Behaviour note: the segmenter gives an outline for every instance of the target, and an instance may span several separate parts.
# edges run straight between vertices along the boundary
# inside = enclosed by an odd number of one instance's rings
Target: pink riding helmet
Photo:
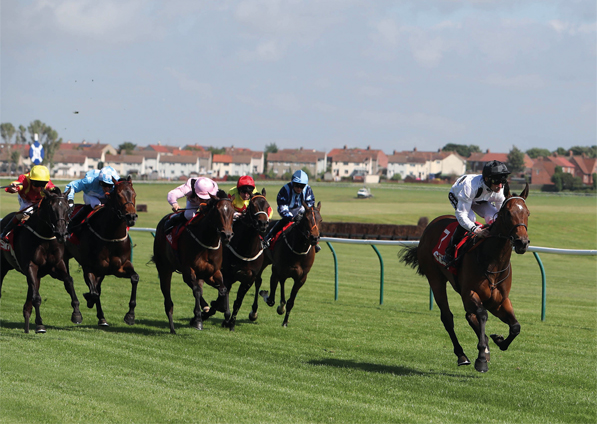
[[[195,191],[198,197],[205,200],[209,200],[211,195],[215,196],[218,191],[218,187],[217,183],[210,179],[205,177],[201,177],[196,180],[195,185]]]

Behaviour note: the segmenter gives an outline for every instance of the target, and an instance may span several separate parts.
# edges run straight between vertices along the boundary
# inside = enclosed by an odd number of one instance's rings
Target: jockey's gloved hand
[[[68,200],[68,205],[71,210],[71,212],[74,208],[74,201],[71,199]]]
[[[299,212],[293,219],[294,222],[299,222],[303,217],[303,213],[301,212]]]

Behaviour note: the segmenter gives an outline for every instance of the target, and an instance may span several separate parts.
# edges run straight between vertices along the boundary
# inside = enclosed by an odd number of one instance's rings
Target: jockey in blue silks
[[[264,247],[268,247],[270,242],[271,238],[287,224],[292,221],[299,222],[303,215],[304,211],[303,201],[310,208],[314,207],[315,200],[313,192],[311,188],[308,184],[308,176],[303,170],[298,170],[292,175],[292,180],[281,188],[277,196],[278,211],[281,218],[270,230],[264,238],[263,243]]]

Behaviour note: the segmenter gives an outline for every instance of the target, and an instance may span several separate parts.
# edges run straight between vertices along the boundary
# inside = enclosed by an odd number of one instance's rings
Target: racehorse
[[[3,279],[9,270],[14,269],[24,274],[27,278],[28,290],[26,302],[23,308],[23,314],[25,321],[25,333],[29,333],[29,325],[32,308],[35,308],[36,333],[45,333],[46,329],[43,324],[40,312],[41,297],[39,291],[41,278],[48,275],[63,282],[66,290],[71,297],[71,304],[73,311],[71,318],[72,322],[78,324],[82,322],[82,317],[79,307],[79,302],[74,289],[73,281],[68,270],[68,263],[65,257],[65,238],[67,234],[67,229],[69,209],[67,198],[68,192],[61,194],[60,189],[56,187],[49,191],[42,188],[44,196],[28,220],[13,229],[13,249],[2,249],[0,268],[0,297]],[[2,228],[9,223],[17,213],[11,213],[2,220]]]
[[[485,333],[488,311],[509,326],[509,334],[507,338],[492,333],[491,337],[501,350],[505,351],[520,332],[521,327],[515,316],[509,296],[512,280],[511,254],[513,246],[516,254],[525,254],[529,245],[527,230],[529,211],[526,205],[529,188],[528,184],[519,196],[510,192],[508,184],[504,189],[505,199],[490,229],[490,236],[476,243],[465,254],[455,275],[435,260],[432,251],[442,236],[447,238],[446,227],[456,220],[454,216],[441,216],[435,219],[427,226],[422,235],[418,246],[406,248],[399,253],[400,260],[415,269],[421,275],[426,276],[441,312],[441,320],[452,341],[458,365],[469,365],[470,362],[459,343],[454,330],[453,316],[449,307],[445,283],[449,281],[456,292],[460,294],[465,308],[467,321],[478,336],[478,357],[475,362],[475,369],[480,372],[488,371],[489,352],[488,339]]]
[[[275,303],[275,291],[279,282],[281,291],[280,303],[277,309],[279,315],[286,313],[282,326],[287,327],[290,313],[293,307],[299,290],[304,285],[315,258],[315,249],[320,237],[319,229],[323,220],[320,213],[321,201],[314,207],[310,207],[303,202],[305,211],[301,219],[283,230],[273,247],[267,250],[265,258],[258,276],[255,282],[255,297],[249,317],[252,321],[257,320],[258,296],[262,296],[268,306],[272,307]],[[270,292],[259,290],[262,283],[261,275],[264,269],[271,264],[272,270],[270,281]],[[292,277],[294,284],[287,304],[285,296],[285,280]]]
[[[265,197],[266,191],[264,188],[260,194],[251,195],[246,211],[233,223],[234,237],[223,251],[223,257],[222,272],[225,285],[229,293],[234,282],[240,281],[236,299],[233,305],[233,309],[230,319],[224,321],[222,325],[227,327],[232,331],[234,330],[237,316],[247,291],[251,288],[261,269],[264,259],[263,249],[261,243],[262,236],[266,233],[268,227],[270,206]],[[223,298],[212,302],[210,311],[203,314],[203,320],[214,314],[217,310],[223,312]]]
[[[70,229],[72,233],[66,242],[68,258],[74,257],[82,267],[85,281],[90,291],[84,294],[89,309],[95,305],[99,326],[108,326],[100,301],[101,291],[101,284],[106,275],[113,275],[120,278],[129,278],[132,286],[129,304],[129,309],[124,318],[125,323],[132,326],[135,322],[136,293],[139,276],[135,271],[131,259],[132,255],[131,240],[128,233],[128,227],[134,226],[138,217],[135,204],[136,200],[136,193],[130,176],[116,181],[113,177],[114,185],[112,191],[106,194],[106,200],[104,204],[98,207],[81,223]]]
[[[173,240],[172,233],[166,233],[165,226],[172,214],[166,215],[159,223],[156,230],[152,260],[155,264],[159,275],[160,285],[164,298],[165,311],[169,321],[170,331],[172,335],[176,333],[173,322],[173,302],[171,296],[171,281],[173,272],[178,271],[182,273],[184,281],[192,290],[195,301],[194,315],[189,324],[198,330],[202,330],[201,302],[204,282],[218,289],[219,295],[225,299],[225,316],[227,320],[230,316],[228,292],[224,284],[221,271],[222,259],[222,244],[228,244],[234,235],[232,227],[234,211],[232,203],[224,191],[220,190],[217,196],[212,196],[194,217],[186,223],[176,241],[176,249],[170,244],[169,239]],[[173,232],[179,229],[174,227]]]

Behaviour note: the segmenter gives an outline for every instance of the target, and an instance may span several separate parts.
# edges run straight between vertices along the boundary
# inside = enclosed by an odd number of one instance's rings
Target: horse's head
[[[261,194],[256,194],[251,197],[245,213],[245,219],[247,223],[262,235],[266,233],[269,223],[269,217],[271,210],[271,208],[265,197],[266,191],[264,187]]]
[[[316,207],[310,207],[303,201],[303,206],[305,210],[302,219],[298,222],[298,227],[302,233],[312,246],[315,246],[318,242],[320,238],[320,227],[322,222],[322,218],[320,213],[321,205],[319,201]]]
[[[58,242],[63,243],[67,235],[67,229],[70,209],[67,198],[70,188],[65,193],[61,193],[60,189],[56,187],[50,190],[42,189],[44,196],[40,202],[38,212],[41,220],[47,224],[56,238]]]
[[[127,226],[134,226],[138,217],[136,210],[136,193],[133,187],[133,185],[130,174],[127,178],[123,178],[117,181],[117,180],[113,178],[114,188],[111,192],[107,194],[110,200],[111,205],[119,220],[126,220]]]
[[[234,208],[231,201],[223,190],[219,190],[216,196],[210,194],[211,199],[207,207],[211,209],[208,213],[212,215],[213,222],[220,235],[221,240],[224,244],[228,244],[231,240],[234,234],[232,229],[234,212]]]
[[[522,254],[527,251],[529,244],[529,239],[527,231],[528,221],[530,213],[526,205],[526,199],[529,193],[529,185],[527,183],[525,188],[521,194],[510,193],[509,187],[507,184],[504,190],[505,200],[499,212],[496,221],[497,225],[499,220],[499,230],[501,235],[509,238],[517,254]]]

